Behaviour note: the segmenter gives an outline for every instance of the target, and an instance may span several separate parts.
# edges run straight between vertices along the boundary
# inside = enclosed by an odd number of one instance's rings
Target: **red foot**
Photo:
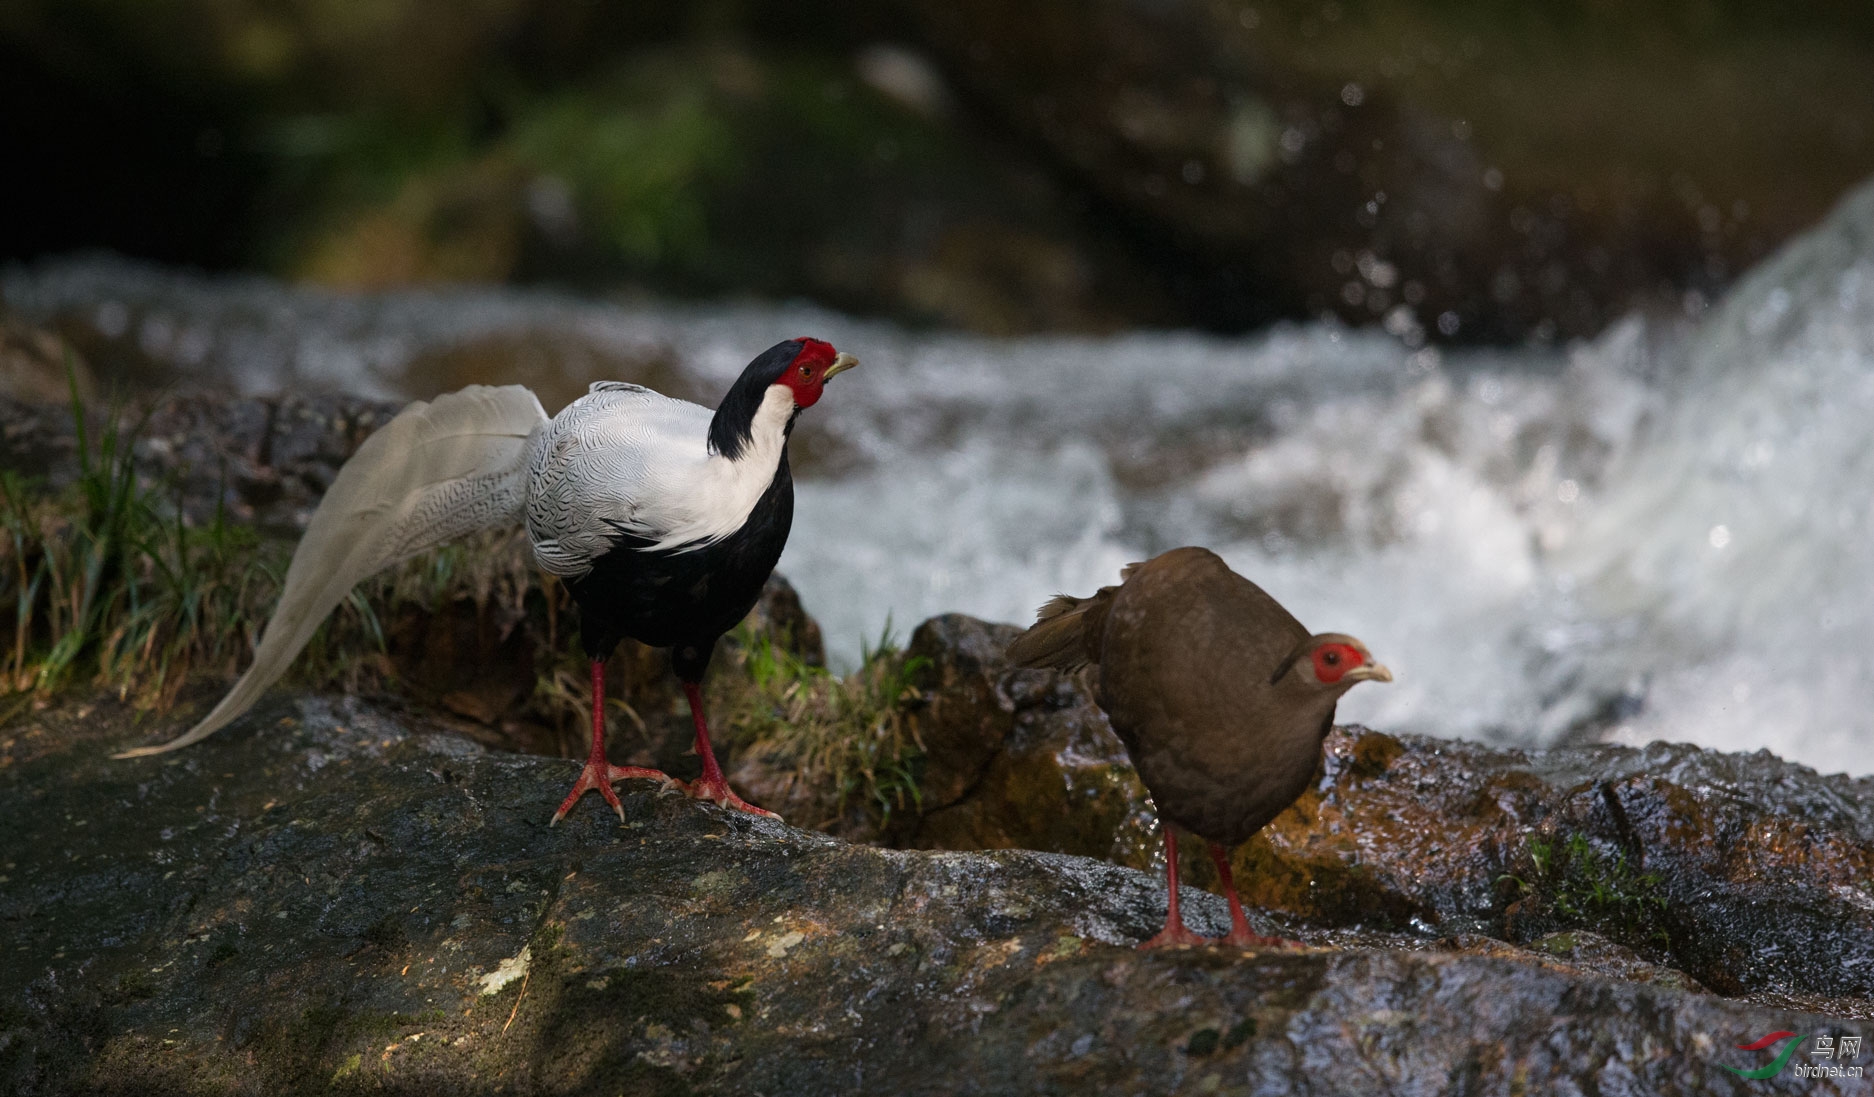
[[[1172,947],[1197,947],[1211,944],[1212,940],[1190,931],[1185,925],[1180,914],[1178,874],[1178,855],[1176,833],[1168,823],[1163,826],[1166,853],[1168,905],[1165,925],[1161,932],[1138,946],[1142,950]]]
[[[780,820],[779,815],[748,803],[735,794],[728,785],[711,747],[699,682],[683,680],[682,684],[692,715],[695,733],[694,752],[703,759],[703,773],[697,780],[684,787],[690,797],[711,801],[723,807]]]
[[[611,765],[601,757],[587,761],[573,788],[551,819],[549,826],[556,825],[588,790],[597,789],[617,814],[622,824],[625,820],[622,806],[611,786],[613,782],[625,779],[648,779],[660,782],[665,789],[680,787],[681,783],[658,770],[641,767],[623,767]]]
[[[1275,937],[1264,936],[1251,932],[1234,931],[1224,937],[1219,939],[1217,943],[1242,948],[1285,949],[1305,949],[1307,946],[1301,942]]]
[[[1158,934],[1136,946],[1141,950],[1149,950],[1161,948],[1199,947],[1214,944],[1213,939],[1197,934],[1181,924],[1175,926],[1169,925]]]
[[[690,797],[715,803],[723,807],[741,811],[751,814],[780,820],[782,816],[746,802],[732,791],[725,780],[719,774],[713,778],[706,774],[685,786],[679,784]]]

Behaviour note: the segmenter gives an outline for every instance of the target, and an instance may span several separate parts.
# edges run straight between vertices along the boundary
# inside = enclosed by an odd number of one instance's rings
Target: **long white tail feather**
[[[286,572],[281,598],[258,643],[253,663],[220,703],[187,733],[167,743],[128,750],[114,757],[129,758],[175,750],[203,739],[243,714],[288,667],[332,610],[358,582],[407,557],[475,531],[519,524],[524,516],[527,490],[526,441],[547,418],[537,398],[524,386],[477,386],[423,402],[414,402],[366,440],[340,470],[315,511]]]

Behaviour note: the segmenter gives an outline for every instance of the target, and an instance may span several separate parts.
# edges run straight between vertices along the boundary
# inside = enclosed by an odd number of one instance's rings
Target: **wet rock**
[[[1726,994],[1795,995],[1874,1000],[1874,779],[1821,775],[1763,752],[1742,756],[1663,742],[1640,748],[1594,745],[1530,752],[1343,726],[1329,736],[1319,777],[1294,805],[1234,853],[1233,870],[1246,903],[1318,925],[1451,935],[1481,935],[1533,945],[1583,930],[1611,939],[1636,959]],[[932,788],[966,790],[929,811],[908,844],[944,848],[1032,848],[1097,856],[1146,869],[1159,865],[1155,820],[1121,747],[1079,682],[1047,672],[1011,670],[997,652],[1017,630],[953,615],[927,623],[913,640],[937,668],[925,721]],[[1199,887],[1215,884],[1207,858],[1192,856],[1182,870]]]
[[[825,666],[825,648],[823,634],[817,622],[804,608],[797,590],[781,575],[775,573],[764,587],[759,601],[750,615],[748,623],[756,632],[768,635],[777,646],[797,656],[808,666],[821,667]]]
[[[1001,653],[1021,629],[952,614],[928,620],[915,631],[906,653],[929,659],[927,705],[914,714],[914,725],[925,750],[923,816],[904,844],[920,848],[972,849],[1029,848],[1098,857],[1139,866],[1150,866],[1156,831],[1143,791],[1122,747],[1088,697],[1072,683],[1049,672],[1009,671]]]
[[[1730,1046],[1769,1031],[1859,1033],[1857,1022],[1586,973],[1548,952],[1283,925],[1315,947],[1302,951],[1140,953],[1130,947],[1163,913],[1152,877],[1098,861],[1037,852],[949,853],[870,849],[626,784],[626,825],[587,803],[556,830],[544,825],[573,763],[485,752],[416,718],[343,697],[277,698],[215,739],[178,754],[123,764],[103,753],[146,736],[112,700],[70,697],[0,728],[0,924],[0,1086],[23,1095],[266,1092],[1001,1094],[1043,1092],[1372,1094],[1415,1087],[1678,1094],[1730,1091],[1729,1065],[1759,1065]],[[1186,911],[1200,930],[1223,929],[1221,902],[1196,893]]]
[[[979,784],[989,763],[1002,751],[1013,728],[1014,704],[1001,687],[1008,668],[1001,654],[1020,630],[1013,626],[993,624],[960,614],[947,614],[924,621],[913,633],[906,650],[907,656],[927,661],[922,683],[930,699],[917,720],[918,736],[926,755],[926,769],[921,783],[926,813],[939,811],[955,803]]]
[[[1580,969],[1626,981],[1651,982],[1692,991],[1705,990],[1696,981],[1678,971],[1650,963],[1629,949],[1600,935],[1585,931],[1566,931],[1550,934],[1528,943],[1529,950],[1563,960]]]
[[[401,404],[344,396],[284,396],[272,398],[232,398],[222,393],[183,390],[142,405],[109,406],[93,400],[86,403],[87,422],[94,453],[113,416],[122,434],[134,436],[139,477],[166,499],[177,502],[194,523],[210,521],[219,507],[230,520],[256,526],[264,532],[296,536],[343,463],[371,432],[395,415]],[[69,396],[51,403],[0,398],[0,436],[4,436],[8,466],[60,488],[75,481],[80,466]]]

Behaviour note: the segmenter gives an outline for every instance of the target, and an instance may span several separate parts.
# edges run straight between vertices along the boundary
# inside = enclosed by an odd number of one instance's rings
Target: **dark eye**
[[[811,367],[803,365],[800,369],[800,373],[803,378],[810,377],[811,375]]]
[[[1330,666],[1338,665],[1341,659],[1340,654],[1336,651],[1331,650],[1323,653],[1323,662]]]

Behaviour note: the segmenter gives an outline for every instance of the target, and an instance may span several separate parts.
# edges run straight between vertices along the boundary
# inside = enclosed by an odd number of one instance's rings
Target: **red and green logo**
[[[1780,1041],[1789,1040],[1774,1060],[1767,1065],[1753,1070],[1746,1070],[1721,1064],[1725,1068],[1745,1079],[1760,1080],[1772,1077],[1783,1069],[1803,1041],[1792,1031],[1775,1031],[1751,1043],[1735,1045],[1741,1051],[1760,1051],[1770,1047]]]

